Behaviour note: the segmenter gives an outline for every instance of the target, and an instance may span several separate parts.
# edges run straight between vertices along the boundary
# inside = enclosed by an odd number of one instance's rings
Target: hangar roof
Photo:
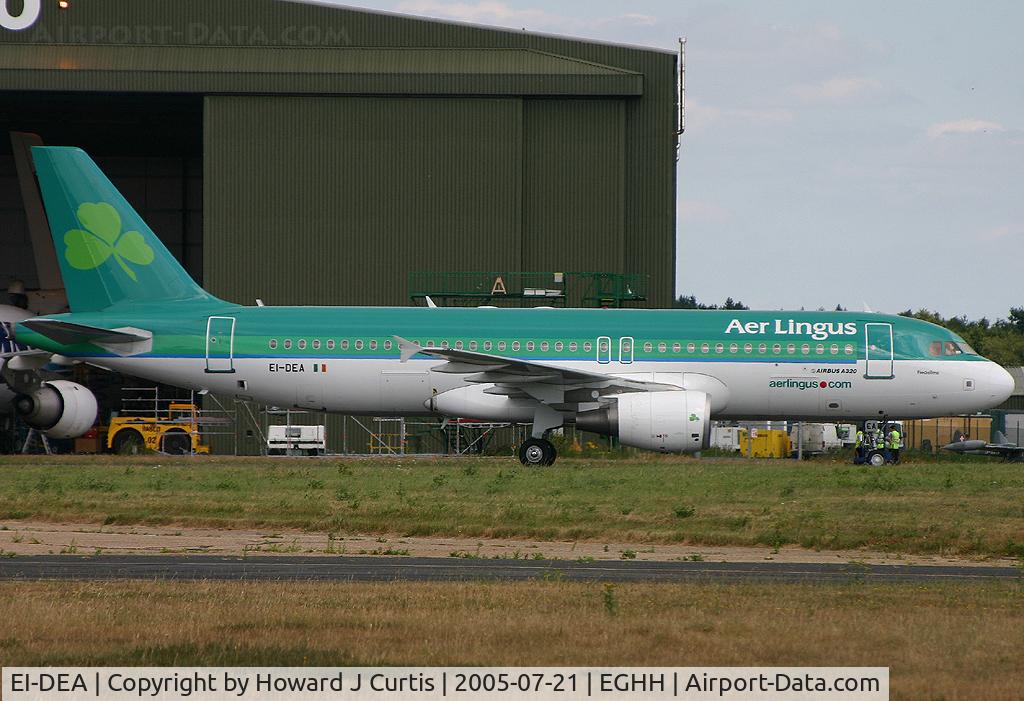
[[[643,92],[643,77],[641,73],[532,49],[501,48],[231,47],[207,46],[51,45],[0,44],[0,90],[129,90],[232,93],[253,92],[280,93],[543,95],[640,96]]]

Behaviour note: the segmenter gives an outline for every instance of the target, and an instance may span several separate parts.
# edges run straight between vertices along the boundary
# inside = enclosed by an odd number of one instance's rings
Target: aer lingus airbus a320
[[[532,436],[518,450],[524,464],[550,464],[557,456],[545,433],[566,424],[617,437],[623,444],[665,452],[696,452],[707,446],[710,419],[843,419],[931,417],[984,410],[1006,400],[1014,384],[1006,370],[980,356],[952,332],[920,320],[870,313],[644,310],[310,307],[241,306],[217,298],[197,286],[90,158],[78,148],[33,147],[34,163],[72,312],[20,321],[15,327],[17,342],[69,359],[165,383],[273,404],[354,414],[431,415],[533,423]],[[26,384],[17,405],[27,421],[41,428],[74,424],[76,404],[67,385]]]

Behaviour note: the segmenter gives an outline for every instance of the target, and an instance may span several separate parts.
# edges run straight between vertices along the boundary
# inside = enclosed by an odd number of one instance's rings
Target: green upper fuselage
[[[382,307],[245,307],[213,302],[134,304],[97,312],[56,315],[48,317],[111,329],[129,326],[153,332],[153,350],[135,357],[203,357],[207,352],[207,328],[209,316],[234,318],[234,358],[399,358],[396,335],[426,346],[448,346],[497,355],[542,361],[620,360],[620,353],[631,353],[632,361],[741,361],[851,363],[865,357],[865,324],[892,324],[895,360],[984,360],[951,331],[927,322],[899,316],[848,312],[768,312],[746,311],[426,308]],[[18,324],[17,341],[71,357],[105,357],[113,354],[93,344],[63,345]]]

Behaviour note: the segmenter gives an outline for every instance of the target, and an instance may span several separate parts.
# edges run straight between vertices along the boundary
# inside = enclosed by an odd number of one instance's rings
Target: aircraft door
[[[869,322],[865,324],[865,344],[866,360],[865,379],[892,379],[894,375],[894,348],[892,323]]]
[[[232,317],[212,316],[208,318],[206,338],[206,373],[233,373],[233,348],[235,324],[236,320]]]
[[[612,354],[610,337],[606,336],[601,336],[596,339],[597,362],[603,364],[610,363]]]

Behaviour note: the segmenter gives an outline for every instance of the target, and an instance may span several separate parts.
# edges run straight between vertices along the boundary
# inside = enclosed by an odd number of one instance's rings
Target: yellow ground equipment
[[[739,432],[739,446],[740,454],[747,457],[768,458],[789,458],[792,451],[792,446],[789,436],[785,430],[751,429],[742,428]]]
[[[198,408],[192,403],[172,403],[168,405],[167,410],[154,412],[147,415],[115,415],[110,419],[106,444],[108,450],[122,454],[138,454],[147,450],[173,454],[209,454],[210,447],[200,442]]]

